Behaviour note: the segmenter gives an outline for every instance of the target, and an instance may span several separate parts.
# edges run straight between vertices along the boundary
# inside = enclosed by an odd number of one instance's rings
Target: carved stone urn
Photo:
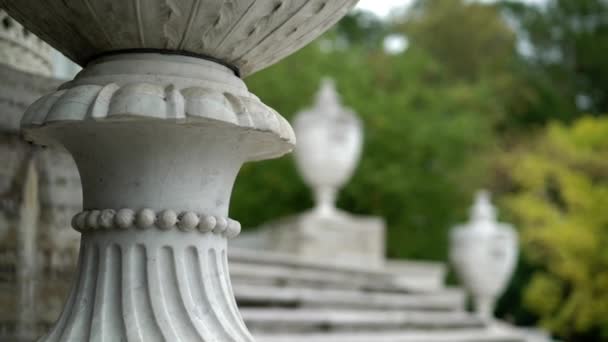
[[[26,137],[38,143],[61,145],[73,155],[79,170],[83,187],[83,211],[73,218],[73,227],[82,233],[79,264],[75,283],[60,318],[43,341],[251,341],[252,337],[244,325],[236,306],[229,279],[226,255],[227,239],[239,234],[240,224],[228,216],[231,190],[240,166],[245,162],[282,156],[294,147],[294,133],[287,121],[249,92],[241,78],[276,62],[309,42],[330,27],[355,4],[356,0],[278,0],[266,1],[172,0],[117,0],[75,1],[1,0],[0,5],[26,28],[85,68],[75,78],[33,104],[21,121]]]
[[[325,216],[336,214],[336,209],[335,203],[338,190],[350,179],[360,158],[363,140],[363,133],[361,123],[352,110],[342,106],[333,81],[325,78],[318,93],[313,107],[298,113],[295,117],[293,124],[298,141],[298,145],[294,152],[297,167],[305,182],[313,189],[315,196],[315,213]]]
[[[273,220],[262,225],[258,230],[247,237],[250,243],[283,253],[288,253],[306,259],[335,264],[380,267],[384,266],[385,246],[385,222],[381,217],[356,215],[337,209],[335,203],[338,190],[349,180],[360,158],[363,138],[362,124],[353,111],[341,104],[333,81],[324,79],[313,106],[296,114],[293,123],[298,143],[295,152],[296,165],[307,184],[313,189],[315,196],[315,208],[298,214]]]
[[[450,258],[456,270],[459,277],[473,297],[476,313],[487,322],[492,320],[496,300],[504,291],[510,280],[515,268],[518,254],[518,245],[516,232],[511,225],[496,222],[496,212],[490,201],[490,194],[486,191],[479,191],[476,196],[475,202],[471,209],[471,218],[468,223],[454,227],[451,232]]]

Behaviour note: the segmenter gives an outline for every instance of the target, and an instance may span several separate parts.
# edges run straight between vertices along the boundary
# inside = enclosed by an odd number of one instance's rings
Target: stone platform
[[[314,211],[309,211],[304,213],[272,221],[263,225],[255,232],[242,234],[241,240],[237,239],[235,243],[237,246],[248,247],[254,246],[266,250],[289,254],[309,260],[331,260],[332,263],[342,265],[363,265],[369,267],[383,267],[385,258],[385,224],[383,219],[378,217],[355,215],[341,211],[336,211],[334,215],[321,215]]]

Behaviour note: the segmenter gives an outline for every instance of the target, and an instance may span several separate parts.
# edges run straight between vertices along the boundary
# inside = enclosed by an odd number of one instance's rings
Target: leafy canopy
[[[604,337],[608,337],[608,217],[608,125],[608,119],[585,117],[577,121],[570,127],[557,123],[552,123],[538,140],[513,151],[504,156],[502,162],[509,170],[511,191],[503,197],[503,203],[521,229],[523,246],[526,256],[538,267],[524,293],[524,304],[541,317],[541,323],[561,336],[570,340],[601,333]]]

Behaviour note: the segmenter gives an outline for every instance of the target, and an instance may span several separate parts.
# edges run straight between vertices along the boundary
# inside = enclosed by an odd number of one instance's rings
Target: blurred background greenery
[[[387,257],[447,261],[448,228],[466,219],[473,192],[482,186],[493,191],[503,219],[518,225],[522,246],[521,261],[511,286],[499,304],[498,316],[517,324],[540,324],[565,341],[608,341],[608,143],[608,97],[605,91],[608,87],[608,2],[604,0],[549,0],[535,6],[515,1],[477,2],[462,0],[416,0],[411,7],[383,19],[363,10],[350,14],[333,30],[288,59],[247,79],[250,90],[288,119],[310,104],[323,76],[334,78],[345,105],[354,109],[364,121],[366,137],[363,156],[355,176],[341,193],[338,206],[352,212],[385,217],[388,226]],[[235,185],[231,215],[249,227],[311,207],[311,194],[296,172],[291,156],[278,160],[245,165]]]

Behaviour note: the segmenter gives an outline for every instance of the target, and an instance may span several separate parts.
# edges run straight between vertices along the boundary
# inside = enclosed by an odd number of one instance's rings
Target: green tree
[[[550,81],[543,86],[544,91],[550,90],[556,93],[560,102],[553,115],[566,119],[572,119],[585,113],[599,115],[608,112],[608,96],[605,91],[608,87],[608,65],[605,61],[605,52],[608,48],[608,2],[601,0],[548,0],[543,7],[527,5],[517,1],[509,0],[502,3],[508,15],[517,22],[524,40],[527,44],[526,53],[530,67],[535,69],[543,75],[541,77]]]
[[[448,75],[448,80],[478,84],[484,84],[493,99],[501,110],[496,112],[497,118],[495,129],[506,138],[519,139],[519,134],[543,125],[549,118],[564,112],[561,108],[563,101],[556,92],[553,85],[544,73],[537,72],[518,52],[516,47],[518,40],[511,24],[507,23],[499,5],[460,0],[418,0],[406,15],[394,23],[394,29],[408,36],[411,45],[425,51],[443,66]]]
[[[537,267],[523,293],[524,304],[542,318],[540,323],[562,338],[572,341],[590,341],[608,337],[608,231],[608,139],[608,119],[584,117],[570,127],[557,123],[550,124],[545,133],[531,143],[522,145],[501,158],[501,163],[508,175],[502,203],[512,219],[521,229],[524,257]]]
[[[388,31],[388,26],[386,22],[382,20],[372,13],[365,11],[354,11],[353,13],[344,17],[340,22],[335,31],[337,37],[350,45],[361,46],[371,49],[380,49],[384,37]]]
[[[310,105],[322,77],[329,76],[335,79],[344,103],[355,110],[364,122],[366,136],[362,160],[352,180],[341,193],[338,206],[352,212],[385,217],[388,228],[388,256],[446,260],[448,230],[451,224],[464,218],[472,191],[480,185],[485,177],[483,156],[494,147],[494,119],[500,110],[485,84],[451,79],[445,68],[421,48],[413,47],[400,55],[389,55],[366,44],[350,43],[349,49],[342,49],[340,43],[336,43],[337,32],[333,32],[279,64],[250,77],[247,81],[249,88],[264,101],[289,119],[298,111]],[[291,157],[278,160],[246,165],[239,176],[234,192],[231,214],[247,227],[254,227],[266,221],[298,212],[312,205],[309,191],[296,173]]]
[[[467,80],[478,80],[484,77],[489,76],[496,78],[497,74],[504,74],[516,55],[515,42],[515,34],[502,17],[496,6],[474,2],[467,2],[460,0],[418,0],[397,27],[407,35],[412,45],[416,45],[427,51],[439,62],[445,66],[445,70],[450,73],[452,77]]]

